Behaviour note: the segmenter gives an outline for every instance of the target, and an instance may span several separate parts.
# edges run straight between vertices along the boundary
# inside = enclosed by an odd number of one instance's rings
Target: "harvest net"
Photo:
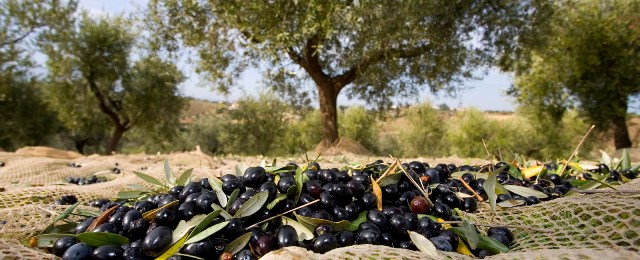
[[[54,257],[38,249],[25,246],[29,238],[45,228],[66,206],[54,205],[56,199],[64,195],[74,195],[84,204],[99,198],[115,198],[118,191],[126,190],[132,185],[147,185],[133,175],[131,171],[141,171],[160,179],[164,178],[162,162],[167,158],[175,172],[194,167],[194,177],[205,177],[205,170],[217,176],[232,172],[236,164],[258,164],[260,158],[213,158],[197,152],[166,155],[92,156],[71,160],[36,157],[0,152],[0,160],[7,165],[0,168],[0,259],[50,259]],[[473,214],[464,216],[478,224],[494,224],[526,227],[512,229],[516,240],[510,252],[490,257],[494,259],[542,259],[546,258],[579,259],[600,259],[604,258],[631,259],[640,259],[640,197],[632,194],[604,193],[575,195],[541,203],[537,205],[499,210],[495,216],[486,207]],[[266,254],[265,259],[429,259],[427,255],[420,252],[382,246],[358,245],[333,250],[321,255],[296,247],[287,248]],[[107,178],[106,182],[80,186],[63,182],[67,176],[84,177],[97,174]],[[640,181],[636,180],[615,188],[621,190],[640,190]],[[465,259],[470,258],[460,254],[439,252],[442,258]],[[118,175],[113,172],[115,166],[124,172]],[[70,167],[71,163],[78,163],[81,167]],[[332,163],[338,166],[346,163]],[[328,165],[332,162],[321,162]]]

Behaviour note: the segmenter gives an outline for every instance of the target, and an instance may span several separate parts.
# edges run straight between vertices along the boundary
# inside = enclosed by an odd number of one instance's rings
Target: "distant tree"
[[[438,105],[438,109],[442,111],[449,111],[450,109],[450,107],[445,103],[440,103],[442,104]]]
[[[631,147],[626,121],[626,115],[630,98],[637,98],[640,93],[640,1],[556,1],[553,6],[554,11],[548,24],[539,24],[539,40],[521,45],[522,61],[504,67],[516,71],[516,82],[511,91],[521,104],[537,111],[541,115],[549,116],[556,122],[561,119],[566,109],[575,106],[594,124],[602,130],[613,129],[613,137],[616,149]]]
[[[164,61],[152,53],[143,55],[137,61],[132,61],[133,49],[137,35],[133,34],[128,21],[121,17],[109,18],[90,18],[87,13],[83,13],[79,23],[75,26],[63,31],[53,31],[42,35],[39,42],[42,50],[49,58],[47,62],[50,95],[56,97],[53,107],[57,110],[66,127],[73,129],[93,127],[101,127],[105,120],[111,124],[111,136],[104,151],[109,155],[117,149],[118,144],[125,132],[133,128],[145,129],[152,136],[158,133],[174,134],[178,124],[179,114],[185,103],[179,95],[177,86],[184,78],[174,64]]]
[[[0,147],[10,150],[26,145],[38,145],[45,144],[47,137],[59,129],[54,115],[49,111],[44,103],[40,83],[32,71],[35,65],[31,57],[31,42],[41,31],[62,28],[72,21],[72,14],[76,8],[78,1],[35,0],[0,0],[0,121]]]
[[[539,7],[546,5],[547,1],[488,0],[456,1],[404,1],[400,3],[381,1],[307,1],[219,0],[199,1],[153,0],[149,4],[148,25],[160,45],[175,51],[181,44],[195,48],[199,56],[199,70],[204,72],[220,91],[226,92],[247,67],[262,65],[270,84],[278,91],[296,96],[304,92],[304,81],[312,80],[316,88],[322,120],[323,142],[330,144],[338,140],[337,109],[337,97],[342,90],[347,89],[349,97],[359,97],[374,105],[384,107],[391,103],[390,96],[399,95],[412,97],[425,87],[432,91],[451,90],[464,79],[472,76],[471,72],[479,66],[492,62],[494,56],[511,51],[517,34],[530,27],[528,21],[534,21]]]

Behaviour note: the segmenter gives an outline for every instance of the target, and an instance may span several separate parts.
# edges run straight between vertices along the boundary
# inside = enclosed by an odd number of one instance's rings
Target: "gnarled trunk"
[[[319,101],[322,125],[323,141],[324,145],[329,146],[335,143],[338,139],[337,114],[337,101],[338,91],[334,90],[333,86],[329,83],[320,83],[316,82],[317,87],[319,95]]]
[[[112,134],[111,138],[108,143],[106,149],[106,153],[107,155],[111,155],[116,151],[118,143],[127,129],[126,128],[119,125],[116,125]]]
[[[626,122],[626,115],[620,115],[612,119],[613,129],[614,133],[614,144],[616,149],[628,148],[632,146],[632,144],[630,139]]]

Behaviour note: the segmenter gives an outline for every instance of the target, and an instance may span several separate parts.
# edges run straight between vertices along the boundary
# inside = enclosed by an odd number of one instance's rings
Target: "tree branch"
[[[105,98],[104,94],[100,91],[93,78],[93,74],[89,74],[91,75],[88,75],[87,79],[90,89],[96,98],[98,99],[99,103],[100,110],[108,116],[117,126],[118,127],[126,127],[121,121],[117,113],[110,109],[107,104]],[[127,119],[125,123],[129,121]]]
[[[12,39],[5,40],[4,42],[0,43],[0,47],[3,47],[11,44],[15,44],[21,41],[27,37],[32,33],[35,31],[36,26],[32,27],[27,31],[27,32],[20,36],[16,38]]]

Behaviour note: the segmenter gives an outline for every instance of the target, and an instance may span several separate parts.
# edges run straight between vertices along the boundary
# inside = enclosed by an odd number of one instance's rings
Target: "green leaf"
[[[190,234],[188,238],[190,238],[199,233],[207,227],[222,211],[223,210],[216,210],[206,215],[194,228]]]
[[[510,194],[509,192],[503,185],[498,182],[496,182],[496,186],[495,190],[497,195],[506,194]]]
[[[81,233],[75,236],[78,240],[87,244],[94,247],[99,247],[105,245],[121,245],[129,243],[129,238],[117,234],[105,232],[87,232],[85,233]]]
[[[631,169],[631,160],[628,152],[627,149],[623,149],[622,153],[622,157],[620,162],[621,168],[621,170],[624,170]]]
[[[508,171],[509,175],[516,179],[521,180],[523,180],[523,178],[522,174],[518,168],[514,165],[510,163],[507,163],[507,164],[509,167]]]
[[[175,200],[171,202],[158,208],[151,210],[148,211],[142,214],[142,218],[148,221],[155,219],[155,215],[161,210],[165,208],[169,208],[175,206],[179,203],[179,200]]]
[[[368,211],[364,211],[360,213],[359,213],[358,217],[350,223],[350,224],[347,228],[347,230],[351,231],[355,231],[358,230],[360,224],[361,224],[367,220],[367,215]]]
[[[139,178],[150,184],[164,188],[168,187],[162,183],[158,180],[151,176],[140,172],[134,171],[132,172]]]
[[[495,216],[496,212],[496,206],[497,196],[496,191],[497,175],[501,172],[504,167],[504,166],[499,169],[493,171],[489,173],[488,177],[485,181],[483,186],[487,195],[490,204],[491,210]]]
[[[228,203],[228,198],[225,193],[221,190],[215,190],[214,188],[214,190],[219,202],[222,207],[226,207],[226,206],[231,203]]]
[[[185,244],[188,244],[195,243],[204,239],[216,233],[221,230],[228,225],[229,221],[225,221],[214,225],[202,231],[195,235],[188,238]]]
[[[509,248],[496,240],[480,235],[479,238],[478,244],[477,248],[484,249],[488,251],[493,254],[505,253],[509,251]],[[460,228],[458,227],[452,227],[446,230],[450,230],[459,236],[466,240],[466,235],[464,231]]]
[[[267,191],[263,191],[258,193],[245,202],[236,213],[235,212],[234,218],[240,218],[250,216],[260,210],[267,200],[269,195]]]
[[[214,211],[220,210],[220,215],[226,220],[228,220],[232,218],[232,216],[225,210],[220,206],[214,203],[210,206],[214,209]]]
[[[416,232],[412,231],[408,231],[409,236],[411,240],[418,249],[422,252],[428,255],[430,258],[435,259],[439,259],[441,258],[438,253],[436,248],[431,241],[422,235]]]
[[[526,197],[530,196],[534,196],[538,198],[546,198],[548,197],[545,193],[526,187],[514,185],[503,185],[503,187],[509,191],[521,196]]]
[[[188,221],[182,220],[178,223],[177,227],[173,230],[172,235],[172,244],[176,243],[183,237],[188,234],[192,234],[193,232],[190,233],[190,230],[201,223],[206,217],[203,213],[198,215],[194,216]]]
[[[281,167],[271,166],[263,167],[267,173],[274,174],[278,174],[286,172],[291,172],[292,170],[296,170],[296,166],[292,165],[288,165],[284,166],[279,166]]]
[[[307,170],[308,164],[300,168],[296,169],[295,178],[296,188],[295,192],[295,197],[294,202],[297,203],[301,194],[302,190],[303,182],[303,172]]]
[[[294,228],[296,231],[298,235],[298,241],[309,240],[314,238],[314,236],[313,232],[306,227],[300,223],[292,219],[283,216],[282,219],[282,225],[288,225]]]
[[[465,236],[467,242],[471,248],[472,249],[476,249],[479,242],[479,236],[474,226],[469,223],[469,222],[465,220],[462,224],[460,228],[464,232]]]
[[[186,170],[180,175],[176,181],[176,185],[184,186],[185,185],[189,182],[193,171],[192,167],[191,169]]]
[[[457,178],[462,177],[462,175],[466,173],[470,173],[473,174],[476,179],[480,178],[484,178],[485,180],[488,178],[488,174],[487,172],[483,172],[465,171],[459,171],[451,174],[452,179],[453,178]]]
[[[287,194],[280,194],[272,201],[265,207],[269,210],[270,210],[274,208],[280,201],[287,199]]]
[[[592,190],[597,188],[601,186],[604,180],[605,182],[610,175],[610,173],[609,173],[599,176],[596,175],[592,176],[593,180],[590,180],[589,183],[585,184],[576,188],[579,190]]]
[[[227,202],[226,209],[228,211],[231,205],[232,204],[233,204],[239,195],[240,191],[240,189],[235,189],[229,197]]]
[[[395,174],[391,174],[386,176],[382,179],[379,181],[380,186],[385,186],[395,184],[397,184],[400,180],[403,175],[404,174],[396,173]]]
[[[117,197],[118,200],[124,200],[135,199],[139,198],[145,194],[149,193],[147,191],[135,190],[131,190],[129,191],[119,191]]]
[[[170,183],[175,183],[175,180],[171,169],[169,163],[168,159],[167,158],[164,162],[164,170],[166,181]]]
[[[345,220],[344,220],[337,222],[329,221],[329,220],[313,218],[301,216],[294,212],[294,215],[298,221],[300,223],[306,227],[311,230],[314,230],[316,226],[320,225],[321,224],[327,224],[333,226],[336,231],[340,231],[345,230],[349,227],[350,223],[349,221]]]
[[[237,238],[231,242],[225,247],[224,252],[228,252],[232,255],[234,255],[239,252],[248,244],[251,237],[251,232],[248,232]]]
[[[74,237],[77,235],[73,234],[63,234],[52,233],[48,234],[44,234],[36,236],[37,241],[37,245],[36,246],[40,248],[48,248],[53,247],[54,243],[60,238],[69,236]]]
[[[499,203],[497,205],[503,208],[508,208],[520,206],[525,204],[525,201],[523,200],[508,199],[510,200],[506,200]]]
[[[63,219],[66,219],[77,207],[80,203],[81,202],[78,202],[68,207],[63,211],[56,217],[54,219],[48,226],[44,228],[40,234],[48,233],[52,233],[53,230],[55,226],[55,223]]]

